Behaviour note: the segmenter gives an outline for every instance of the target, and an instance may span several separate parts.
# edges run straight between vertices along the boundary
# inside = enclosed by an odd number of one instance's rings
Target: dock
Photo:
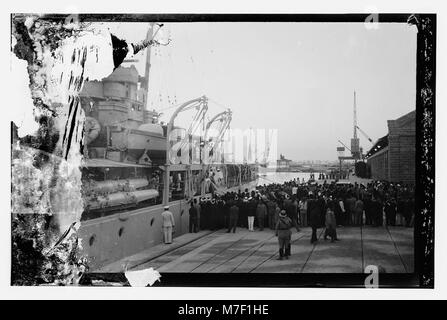
[[[381,272],[392,273],[412,273],[414,269],[414,253],[413,228],[397,227],[341,227],[336,230],[341,241],[331,243],[323,239],[323,229],[318,229],[319,241],[315,244],[310,244],[311,228],[301,228],[299,232],[293,231],[291,257],[287,260],[278,260],[278,242],[273,230],[267,229],[260,231],[250,232],[246,229],[238,228],[236,233],[226,233],[226,230],[211,231],[203,231],[197,234],[186,234],[175,238],[173,244],[167,245],[161,244],[136,255],[118,261],[99,270],[103,272],[122,272],[124,267],[130,270],[141,270],[152,267],[160,272],[205,273],[363,273],[367,265],[377,265]]]

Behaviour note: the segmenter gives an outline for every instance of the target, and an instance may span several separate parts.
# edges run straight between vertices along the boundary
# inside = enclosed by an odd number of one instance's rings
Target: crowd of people
[[[352,184],[332,183],[304,183],[295,179],[281,184],[275,183],[257,186],[255,190],[250,191],[228,192],[222,195],[215,194],[210,198],[203,198],[191,200],[189,212],[190,216],[190,232],[197,232],[202,229],[214,230],[227,228],[227,232],[236,232],[237,228],[246,228],[251,232],[255,232],[255,225],[261,232],[265,227],[276,231],[281,246],[281,235],[285,229],[308,227],[312,228],[311,244],[317,241],[317,228],[325,228],[324,239],[330,238],[332,242],[338,240],[336,227],[368,225],[377,227],[385,225],[396,226],[412,227],[414,219],[414,187],[400,183],[391,183],[384,181],[373,181],[365,185],[357,183]],[[290,253],[290,243],[282,243],[283,252],[280,257],[287,256],[286,250]],[[284,238],[290,239],[290,231]]]

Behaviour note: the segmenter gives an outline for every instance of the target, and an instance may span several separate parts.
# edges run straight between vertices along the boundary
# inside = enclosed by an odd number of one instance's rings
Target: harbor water
[[[266,184],[266,185],[274,183],[278,183],[281,184],[288,181],[295,179],[302,181],[303,177],[305,182],[307,182],[310,178],[311,173],[307,172],[267,172],[259,176],[258,181],[258,185],[262,185]],[[318,173],[313,173],[317,176],[318,176]]]

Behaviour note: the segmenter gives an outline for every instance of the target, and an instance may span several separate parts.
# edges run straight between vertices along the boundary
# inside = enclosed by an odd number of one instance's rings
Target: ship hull
[[[163,210],[163,204],[150,207],[127,211],[118,213],[104,217],[83,221],[79,230],[79,235],[82,241],[82,253],[88,260],[90,271],[94,271],[114,262],[150,248],[163,242],[161,214]],[[189,232],[189,203],[185,200],[179,200],[168,203],[175,219],[176,231],[173,238]],[[256,186],[257,182],[256,180],[241,185],[226,189],[226,191],[243,191],[245,188],[252,189]]]

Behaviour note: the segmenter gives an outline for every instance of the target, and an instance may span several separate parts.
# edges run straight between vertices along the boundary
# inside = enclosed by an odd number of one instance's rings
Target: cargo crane
[[[345,147],[343,148],[345,148],[349,151],[351,152],[351,149],[346,146],[341,140],[338,140],[339,143]]]
[[[171,167],[177,165],[189,163],[192,154],[189,151],[189,145],[194,134],[195,135],[202,135],[201,127],[204,125],[205,116],[208,110],[208,98],[205,96],[201,96],[184,103],[175,110],[167,124],[166,133],[166,160],[164,178],[164,190],[170,190],[170,178],[171,170],[174,171]],[[178,132],[174,122],[179,114],[189,110],[195,110],[194,116],[188,128],[184,133]],[[169,199],[169,192],[163,192],[163,199],[164,203],[168,203]],[[200,154],[200,163],[202,163],[201,156]]]
[[[352,157],[355,161],[360,160],[363,158],[363,151],[361,147],[360,146],[359,139],[357,135],[357,130],[359,130],[364,137],[373,145],[374,141],[358,126],[357,121],[356,95],[356,93],[354,90],[354,100],[353,121],[353,137],[351,140],[351,153]]]
[[[351,156],[338,155],[340,156],[338,158],[340,162],[340,177],[342,172],[342,160],[354,160],[355,163],[362,158],[362,149],[360,146],[360,142],[357,133],[357,128],[363,135],[367,136],[357,125],[357,116],[356,97],[356,93],[354,90],[353,101],[353,136],[351,139],[351,146],[349,149],[342,141],[338,140],[339,143],[343,145],[343,147],[338,147],[336,151],[344,151],[345,148],[351,152]],[[372,141],[368,136],[367,138]]]
[[[345,156],[343,155],[345,150],[346,149],[352,153],[351,149],[346,146],[341,140],[338,140],[338,142],[343,146],[341,147],[337,147],[337,151],[341,152],[338,157],[339,161],[339,169],[340,179],[341,177],[343,160],[350,160],[354,159],[352,155],[350,156]]]
[[[373,140],[357,125],[356,127],[368,140],[371,144],[374,144]]]
[[[222,112],[214,116],[206,125],[204,136],[204,147],[206,147],[208,154],[207,156],[212,156],[214,153],[214,151],[219,145],[222,142],[224,135],[229,127],[232,119],[232,112],[229,108],[228,110]],[[209,134],[211,126],[212,126],[214,122],[219,124],[214,135],[212,136]]]
[[[192,135],[199,133],[201,136],[201,132],[200,128],[204,123],[205,116],[208,110],[208,99],[205,95],[188,101],[178,107],[172,115],[167,125],[166,142],[166,148],[167,152],[166,159],[167,163],[176,164],[182,161],[178,157],[178,151],[185,153]],[[195,110],[194,116],[189,126],[184,134],[176,137],[176,133],[173,132],[174,128],[174,121],[180,113],[189,110]],[[188,154],[184,154],[180,157],[188,157]],[[170,146],[172,142],[174,146]]]
[[[353,137],[351,140],[351,148],[349,149],[342,141],[338,140],[339,143],[343,145],[343,147],[338,147],[336,151],[342,152],[345,148],[350,151],[351,155],[347,157],[340,153],[338,158],[340,163],[340,176],[342,176],[342,164],[343,160],[354,160],[356,173],[358,168],[357,163],[360,159],[361,163],[364,160],[363,149],[360,145],[359,139],[357,135],[357,130],[359,130],[362,135],[374,146],[374,141],[358,126],[357,121],[357,110],[356,97],[356,93],[354,90],[353,109]],[[362,165],[364,166],[364,162]]]
[[[353,137],[351,140],[351,149],[350,147],[352,158],[353,158],[355,162],[361,158],[359,142],[359,139],[357,135],[357,120],[356,99],[356,93],[354,90],[353,116]]]

